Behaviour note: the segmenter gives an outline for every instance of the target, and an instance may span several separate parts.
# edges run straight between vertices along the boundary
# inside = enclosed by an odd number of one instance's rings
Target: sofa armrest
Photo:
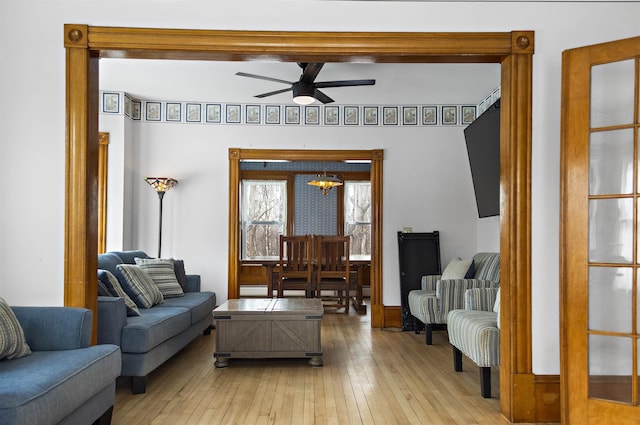
[[[426,276],[422,276],[421,283],[421,289],[424,291],[435,291],[437,282],[440,280],[441,275],[424,275]]]
[[[185,292],[200,292],[201,290],[201,278],[199,274],[188,274],[187,276],[186,274],[187,282],[187,287],[185,288]]]
[[[27,307],[11,307],[15,314],[24,332],[27,343],[33,351],[52,351],[76,349],[88,347],[91,341],[92,325],[92,311],[84,308],[62,307],[45,307],[29,306]]]
[[[98,296],[98,331],[97,340],[98,344],[110,344],[121,345],[121,332],[127,321],[126,305],[123,299],[118,297],[114,297]]]
[[[488,311],[493,311],[494,306],[499,288],[473,288],[465,291],[464,298],[464,306],[465,310]]]

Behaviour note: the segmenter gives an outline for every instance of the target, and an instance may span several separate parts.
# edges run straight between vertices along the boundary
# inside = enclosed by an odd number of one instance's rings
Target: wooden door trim
[[[364,59],[377,62],[418,63],[500,63],[502,72],[502,124],[506,129],[501,136],[501,152],[507,153],[500,169],[506,172],[501,178],[501,281],[503,285],[501,323],[509,325],[500,343],[505,374],[501,372],[501,409],[508,419],[531,413],[528,407],[520,413],[520,404],[533,394],[530,385],[518,385],[519,381],[534,382],[523,377],[532,376],[531,366],[530,219],[531,120],[532,62],[534,35],[532,31],[475,33],[331,32],[231,31],[97,27],[67,23],[64,28],[64,41],[67,57],[66,111],[67,129],[65,260],[65,304],[90,306],[95,312],[95,280],[97,240],[96,197],[97,161],[93,152],[97,149],[97,57],[104,57],[221,60],[278,59],[285,61],[327,61],[346,62]],[[382,302],[382,270],[379,262],[371,271],[372,285],[372,295]],[[384,305],[380,304],[372,308],[372,327],[384,326]],[[237,244],[237,235],[229,234],[230,243]],[[239,170],[231,167],[229,176],[234,177]]]

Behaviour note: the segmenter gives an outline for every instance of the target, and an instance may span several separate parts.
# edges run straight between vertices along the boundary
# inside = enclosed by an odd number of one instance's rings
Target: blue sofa
[[[121,369],[121,356],[119,348],[114,345],[104,345],[90,346],[92,327],[92,311],[81,308],[59,307],[11,307],[25,334],[26,341],[32,353],[24,357],[0,361],[0,425],[93,424],[109,424],[115,399],[115,385]]]
[[[128,316],[123,298],[98,296],[98,343],[119,345],[122,352],[122,365],[121,376],[131,377],[131,389],[133,394],[145,393],[149,373],[155,369],[183,348],[200,334],[210,334],[212,326],[212,313],[216,303],[215,292],[200,291],[200,275],[186,275],[187,284],[184,296],[173,298],[165,298],[164,302],[147,309],[139,308],[140,316]],[[117,269],[117,264],[135,264],[135,258],[151,258],[143,251],[127,251],[109,252],[98,256],[98,273],[108,270],[121,282],[123,278]]]

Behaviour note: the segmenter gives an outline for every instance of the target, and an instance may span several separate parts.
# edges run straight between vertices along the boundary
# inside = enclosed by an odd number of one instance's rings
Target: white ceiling
[[[234,74],[239,71],[276,78],[293,82],[299,78],[302,69],[295,63],[271,62],[217,62],[117,59],[100,59],[100,90],[125,91],[138,99],[208,102],[269,103],[291,103],[291,91],[259,100],[254,95],[288,87],[280,83],[238,76]],[[382,64],[360,63],[326,63],[315,81],[325,81],[374,78],[377,83],[373,86],[328,88],[322,90],[338,104],[477,104],[500,85],[500,64]]]

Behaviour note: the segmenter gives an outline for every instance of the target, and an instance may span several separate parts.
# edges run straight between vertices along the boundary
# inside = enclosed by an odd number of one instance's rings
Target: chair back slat
[[[282,298],[284,289],[304,289],[310,294],[313,289],[312,272],[313,272],[312,259],[312,239],[310,235],[298,236],[290,236],[280,235],[280,250],[278,268],[278,296]]]

